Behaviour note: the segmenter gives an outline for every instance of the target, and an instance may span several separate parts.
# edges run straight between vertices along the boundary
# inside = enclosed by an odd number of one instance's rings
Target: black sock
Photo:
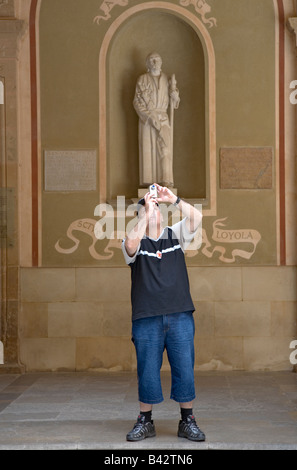
[[[187,409],[189,408],[180,408],[181,413],[181,417],[182,421],[186,421],[188,416],[193,415],[193,409],[191,408]]]
[[[145,418],[145,422],[151,422],[152,413],[152,409],[151,411],[147,411],[147,412],[140,411],[140,415],[144,416]]]

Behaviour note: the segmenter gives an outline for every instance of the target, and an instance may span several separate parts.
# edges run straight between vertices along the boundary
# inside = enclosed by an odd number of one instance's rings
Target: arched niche
[[[163,71],[169,75],[175,72],[181,97],[181,106],[175,113],[174,138],[174,179],[179,195],[190,200],[203,201],[210,215],[215,213],[216,198],[215,117],[215,69],[213,48],[208,32],[196,16],[177,6],[170,8],[163,2],[153,2],[154,8],[147,3],[145,8],[132,8],[116,20],[107,32],[101,48],[99,60],[100,134],[99,158],[100,164],[100,200],[113,202],[117,195],[123,194],[128,198],[136,198],[139,185],[138,140],[138,118],[133,107],[133,100],[137,77],[146,71],[145,59],[150,51],[158,51],[163,59]]]
[[[148,10],[130,18],[119,29],[112,42],[108,58],[108,104],[107,125],[108,185],[108,193],[111,200],[119,194],[124,194],[128,197],[135,197],[139,183],[138,152],[138,118],[133,107],[133,100],[136,82],[139,75],[146,72],[145,59],[150,52],[157,51],[163,59],[163,71],[169,76],[175,73],[181,99],[180,108],[174,112],[174,182],[180,194],[187,198],[206,198],[205,149],[205,72],[203,48],[200,39],[192,28],[182,20],[174,15],[163,11]]]

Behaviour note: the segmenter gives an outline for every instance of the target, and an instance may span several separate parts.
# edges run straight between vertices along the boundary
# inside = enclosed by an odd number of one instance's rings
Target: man
[[[138,222],[122,243],[122,248],[126,262],[131,268],[132,287],[131,291],[132,309],[132,337],[136,350],[140,413],[134,427],[127,435],[127,440],[136,441],[155,436],[156,432],[152,418],[152,406],[163,401],[160,373],[164,349],[166,349],[171,369],[172,382],[171,398],[180,404],[181,418],[178,428],[178,436],[197,441],[205,440],[205,436],[196,423],[192,409],[195,396],[194,373],[194,323],[193,316],[194,306],[190,294],[188,277],[184,256],[184,251],[194,236],[202,219],[201,212],[175,195],[170,189],[156,184],[159,196],[155,199],[148,193],[139,201]],[[184,219],[171,227],[163,227],[163,221],[158,202],[174,204],[183,212]]]
[[[137,82],[133,105],[139,117],[139,151],[140,173],[140,186],[148,185],[156,181],[166,186],[173,187],[173,164],[171,122],[170,124],[167,112],[169,104],[175,109],[180,105],[179,93],[175,85],[175,80],[172,84],[161,70],[162,64],[162,60],[159,54],[155,53],[151,53],[146,59],[146,63],[148,72],[140,76]]]

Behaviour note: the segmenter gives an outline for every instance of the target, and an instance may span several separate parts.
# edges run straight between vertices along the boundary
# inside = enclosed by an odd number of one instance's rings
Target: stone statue
[[[146,60],[147,72],[138,78],[133,105],[139,117],[139,152],[140,174],[140,186],[147,186],[153,183],[158,183],[164,186],[173,187],[173,123],[174,109],[178,108],[180,100],[175,78],[173,74],[170,80],[161,70],[162,60],[158,53],[150,53]],[[166,111],[170,105],[170,119]]]

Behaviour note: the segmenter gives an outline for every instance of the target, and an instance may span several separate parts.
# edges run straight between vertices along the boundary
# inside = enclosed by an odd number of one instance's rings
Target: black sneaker
[[[183,437],[193,441],[204,441],[205,439],[205,435],[200,429],[196,423],[195,419],[193,415],[189,415],[185,421],[181,421],[179,422],[178,433],[178,437]]]
[[[128,433],[126,437],[127,441],[139,441],[149,437],[154,437],[156,434],[155,427],[153,423],[153,421],[149,422],[145,422],[145,417],[141,415],[139,415],[137,421],[134,426],[132,430]]]

